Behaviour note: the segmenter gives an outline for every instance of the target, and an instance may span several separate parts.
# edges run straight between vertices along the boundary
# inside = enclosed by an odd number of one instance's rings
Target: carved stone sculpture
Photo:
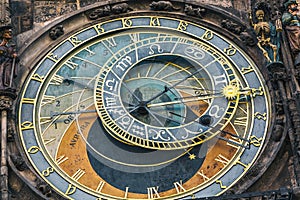
[[[9,44],[9,43],[12,38],[12,34],[11,27],[9,26],[5,26],[0,28],[0,79],[0,89],[5,89],[12,88],[12,81],[15,76],[16,78],[17,72],[16,61],[17,55],[14,46]]]
[[[172,3],[168,1],[154,1],[149,5],[151,9],[151,10],[160,11],[167,11],[171,12],[172,11],[176,11],[180,10],[180,8],[174,7]]]
[[[300,66],[300,19],[298,15],[297,16],[298,10],[298,4],[296,0],[289,0],[284,4],[285,10],[285,11],[282,16],[282,22],[286,31],[290,46],[294,56],[294,63],[296,66]]]
[[[64,34],[63,26],[62,25],[58,25],[58,26],[52,28],[49,33],[49,37],[53,40],[57,40],[56,39]]]
[[[278,55],[279,43],[278,34],[274,25],[266,20],[265,13],[266,12],[262,9],[257,9],[255,13],[256,19],[257,17],[257,22],[253,23],[251,17],[251,25],[252,25],[257,37],[258,42],[257,45],[261,51],[262,51],[264,56],[267,60],[269,63],[278,61],[279,60]]]
[[[204,8],[196,7],[192,7],[194,6],[188,5],[186,3],[184,10],[185,14],[201,18],[203,18],[203,16],[206,11]]]

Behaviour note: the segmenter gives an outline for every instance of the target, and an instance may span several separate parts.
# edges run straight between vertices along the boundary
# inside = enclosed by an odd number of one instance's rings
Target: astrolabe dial
[[[182,42],[177,40],[175,35],[169,34],[165,36],[159,36],[159,33],[153,32],[153,34],[158,34],[157,42],[153,45],[151,37],[134,44],[126,49],[121,49],[117,60],[109,60],[99,75],[95,91],[95,104],[100,118],[105,126],[113,136],[131,144],[154,149],[175,149],[191,147],[204,142],[219,133],[229,122],[238,104],[239,95],[238,91],[230,96],[228,92],[224,92],[224,88],[229,88],[232,82],[239,83],[238,78],[233,71],[230,63],[222,54],[217,52],[211,53],[205,50],[209,47],[204,43],[186,37]],[[199,121],[202,115],[209,115],[212,119],[210,126],[203,125]]]

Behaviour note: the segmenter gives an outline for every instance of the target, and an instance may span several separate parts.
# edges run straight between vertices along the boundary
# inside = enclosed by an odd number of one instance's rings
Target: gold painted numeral
[[[252,144],[256,147],[257,147],[261,146],[261,142],[263,139],[264,138],[259,138],[254,135],[253,134],[250,138],[250,144]]]
[[[85,173],[85,171],[81,169],[78,169],[72,177],[75,181],[78,181]]]
[[[160,26],[160,22],[158,17],[151,17],[150,20],[150,26]]]
[[[40,117],[40,122],[41,124],[50,123],[52,121],[52,117]]]
[[[52,53],[51,53],[49,54],[48,54],[47,58],[48,58],[53,61],[56,62],[58,62],[58,56]]]
[[[36,153],[41,150],[40,149],[38,146],[31,146],[27,151],[29,152],[27,153],[34,154]]]
[[[160,196],[158,192],[159,186],[155,186],[157,187],[151,187],[147,188],[148,198],[148,199],[159,198]]]
[[[222,184],[224,183],[220,180],[216,180],[216,183],[219,184],[221,189],[226,189],[228,187]]]
[[[103,40],[106,41],[108,43],[108,47],[116,47],[117,45],[117,44],[114,38],[110,38]]]
[[[64,155],[61,156],[56,159],[57,166],[58,165],[59,165],[68,160],[69,158]]]
[[[179,25],[178,25],[177,29],[181,31],[186,31],[187,30],[187,26],[190,25],[188,23],[184,21],[180,21]]]
[[[70,195],[74,194],[75,193],[77,188],[75,188],[77,187],[71,184],[69,184],[69,185],[65,193],[65,194],[69,196]]]
[[[267,119],[266,115],[267,117],[267,113],[262,113],[256,112],[255,114],[254,112],[254,117],[260,120],[266,120]]]
[[[208,41],[209,40],[211,40],[214,36],[213,32],[209,30],[206,30],[204,34],[203,34],[201,38]]]
[[[34,74],[31,79],[42,83],[44,80],[44,76],[40,76],[39,74]]]
[[[69,60],[65,62],[65,66],[66,65],[71,69],[73,70],[77,68],[78,66],[78,64],[73,62]]]
[[[229,163],[229,159],[228,159],[224,156],[221,154],[220,153],[217,157],[216,159],[215,157],[215,160],[223,164],[223,166],[225,166]]]
[[[50,174],[54,172],[54,169],[52,167],[48,167],[47,169],[42,171],[42,175],[46,177],[50,175]]]
[[[225,48],[224,51],[228,56],[232,56],[235,55],[236,51],[236,49],[231,45],[228,46],[230,47]]]
[[[73,36],[70,38],[70,42],[75,46],[76,46],[82,43],[83,42],[76,37],[77,36]]]
[[[129,34],[130,37],[132,42],[134,42],[134,43],[139,41],[140,40],[139,36],[140,37],[138,33],[132,33],[134,34]]]
[[[201,176],[204,180],[204,182],[209,180],[209,179],[204,173],[202,169],[199,173],[198,171],[197,174]]]
[[[241,142],[236,138],[232,136],[229,137],[231,137],[226,144],[227,145],[229,146],[237,149],[241,146],[242,146]]]
[[[122,18],[122,22],[123,28],[133,27],[132,26],[133,23],[131,19],[126,18]]]
[[[35,104],[35,99],[29,98],[22,98],[22,103],[29,104]]]
[[[249,164],[246,164],[240,161],[240,159],[236,161],[235,160],[235,165],[238,164],[244,167],[244,170],[247,170],[249,168]]]
[[[102,24],[98,24],[94,26],[94,28],[98,34],[99,35],[105,32],[104,27],[103,29]]]
[[[243,67],[241,70],[243,74],[246,74],[251,72],[255,70],[249,65],[248,67]]]
[[[183,186],[182,180],[179,181],[181,182],[175,182],[173,183],[178,194],[179,193],[187,191],[186,190]]]
[[[104,181],[100,181],[96,189],[96,192],[101,192],[101,191],[103,188],[105,184],[105,182]]]
[[[129,187],[126,187],[125,190],[124,198],[127,198],[128,197]]]
[[[33,123],[29,121],[26,121],[22,123],[21,126],[21,130],[23,131],[24,130],[33,129],[34,128]]]
[[[251,89],[252,97],[260,96],[264,94],[263,88],[261,87],[257,88],[259,89],[253,88]]]
[[[233,124],[236,125],[241,126],[245,126],[246,128],[247,123],[247,119],[249,118],[246,117],[238,117],[234,120]]]
[[[54,75],[51,80],[50,83],[50,84],[55,85],[61,85],[63,82],[64,78],[62,76],[58,75]]]
[[[47,145],[51,143],[57,139],[54,137],[50,139],[44,139],[44,144]]]
[[[44,94],[41,104],[43,106],[47,104],[53,104],[55,101],[56,97],[55,96],[45,95]]]
[[[87,47],[83,49],[86,50],[89,54],[89,56],[92,56],[96,54],[94,51],[93,51],[89,49],[91,48]]]

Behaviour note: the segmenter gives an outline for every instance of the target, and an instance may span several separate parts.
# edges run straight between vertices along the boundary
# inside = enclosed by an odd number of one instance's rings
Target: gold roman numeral
[[[155,186],[157,187],[151,187],[147,188],[148,198],[148,199],[159,198],[160,196],[158,192],[159,186]]]
[[[81,169],[78,169],[72,177],[75,181],[78,181],[85,173],[85,171]]]
[[[64,155],[61,156],[56,159],[57,166],[58,165],[59,165],[68,160],[69,158]]]
[[[187,191],[186,190],[183,186],[182,180],[179,181],[181,182],[175,182],[173,183],[178,194],[179,193]]]
[[[201,176],[204,180],[204,182],[209,180],[209,179],[204,173],[202,169],[199,173],[198,171],[197,174]]]
[[[100,181],[96,189],[96,192],[101,192],[101,191],[103,188],[105,184],[105,182],[104,181]]]
[[[223,164],[223,166],[225,166],[229,163],[229,159],[228,159],[224,156],[221,154],[220,154],[214,159],[217,161]]]

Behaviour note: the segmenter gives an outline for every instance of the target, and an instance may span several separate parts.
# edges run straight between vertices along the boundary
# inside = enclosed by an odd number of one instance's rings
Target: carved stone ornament
[[[171,2],[167,1],[154,1],[149,5],[151,10],[158,11],[170,11],[168,12],[174,11],[178,11],[182,8],[179,7],[175,7]]]
[[[132,11],[133,9],[129,7],[130,6],[126,3],[119,3],[121,4],[116,4],[112,6],[108,5],[107,5],[94,9],[92,12],[86,13],[87,17],[91,20],[95,20],[102,17],[108,16],[112,14],[117,14],[126,13]]]
[[[221,24],[223,28],[225,28],[230,31],[236,34],[240,34],[242,32],[243,28],[242,26],[241,26],[229,19],[225,19],[223,20],[222,20]]]
[[[40,181],[39,183],[38,181],[36,188],[37,186],[37,188],[44,196],[48,197],[48,198],[52,196],[52,191],[49,185],[44,182]]]
[[[12,108],[12,99],[10,97],[4,96],[0,96],[0,110],[11,110]]]
[[[184,10],[185,14],[187,15],[194,16],[199,18],[203,18],[204,13],[205,15],[206,9],[199,7],[194,7],[191,5],[186,4]]]
[[[8,89],[13,88],[13,80],[17,75],[17,56],[16,52],[15,45],[9,43],[12,39],[12,33],[11,26],[3,26],[5,27],[0,27],[0,89]]]
[[[11,157],[11,159],[15,166],[19,171],[23,171],[27,169],[28,169],[28,167],[25,162],[23,158],[20,156],[14,155],[9,156]]]
[[[55,40],[64,34],[64,32],[63,25],[59,25],[55,27],[54,26],[51,30],[50,28],[49,37],[53,40]]]
[[[1,0],[0,3],[0,27],[3,26],[7,25],[11,23],[9,8],[9,0]]]
[[[298,8],[298,4],[296,0],[289,0],[284,3],[285,10],[282,16],[282,22],[286,31],[290,46],[291,49],[293,54],[294,60],[294,64],[295,66],[300,65],[300,40],[299,36],[300,26],[300,17],[298,16],[299,12]]]

